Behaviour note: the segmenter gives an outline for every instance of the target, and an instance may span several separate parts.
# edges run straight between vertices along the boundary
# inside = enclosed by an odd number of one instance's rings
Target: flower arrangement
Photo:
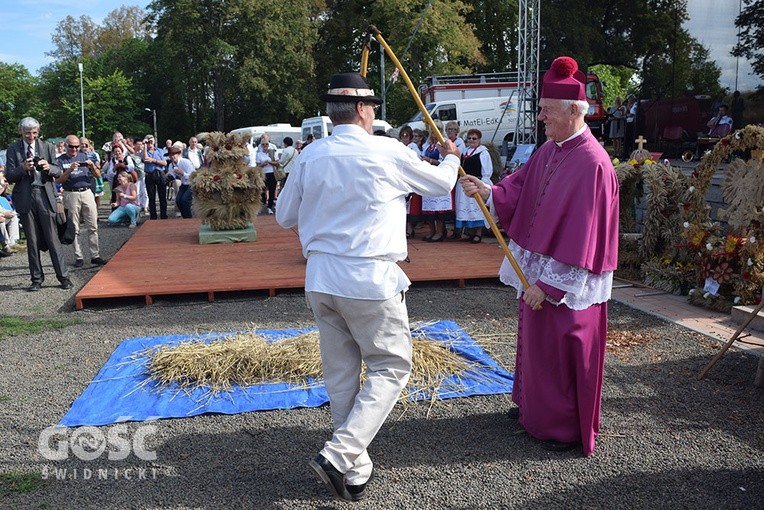
[[[193,206],[195,212],[201,219],[202,223],[214,230],[224,230],[243,229],[253,222],[261,206],[261,194],[264,187],[264,178],[259,168],[247,166],[243,158],[249,154],[246,136],[217,132],[198,134],[199,139],[205,141],[208,147],[205,157],[208,163],[192,174]]]
[[[764,246],[757,240],[763,238],[762,225],[764,221],[764,165],[760,159],[746,160],[745,156],[751,151],[764,148],[764,127],[750,125],[723,138],[709,151],[704,154],[700,163],[691,176],[688,187],[680,200],[680,225],[679,246],[683,246],[694,255],[696,262],[696,288],[690,295],[690,301],[713,309],[727,311],[735,304],[758,303],[764,281]],[[713,175],[721,162],[733,156],[740,156],[728,165],[722,192],[728,207],[719,211],[719,219],[727,219],[728,225],[724,230],[721,224],[710,220],[710,208],[705,199]]]

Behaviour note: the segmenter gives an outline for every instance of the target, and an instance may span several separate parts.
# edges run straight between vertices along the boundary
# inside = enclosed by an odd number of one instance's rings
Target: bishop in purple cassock
[[[567,451],[581,445],[585,457],[593,452],[600,427],[600,407],[607,333],[607,303],[611,293],[613,272],[617,266],[619,213],[618,180],[609,156],[583,121],[588,108],[585,93],[585,78],[572,58],[560,57],[554,61],[543,81],[538,119],[544,123],[548,140],[535,152],[524,166],[495,185],[489,186],[467,175],[461,179],[466,195],[480,193],[510,238],[509,248],[531,286],[525,289],[506,258],[500,270],[501,281],[518,289],[519,296],[518,340],[513,400],[519,408],[515,413],[523,427],[548,450]]]

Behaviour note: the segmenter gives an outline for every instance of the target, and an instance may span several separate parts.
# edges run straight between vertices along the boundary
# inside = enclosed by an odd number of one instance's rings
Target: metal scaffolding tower
[[[517,105],[518,111],[515,145],[522,144],[537,144],[537,108],[539,93],[539,55],[540,33],[540,0],[518,0],[518,81],[521,85],[519,89]]]

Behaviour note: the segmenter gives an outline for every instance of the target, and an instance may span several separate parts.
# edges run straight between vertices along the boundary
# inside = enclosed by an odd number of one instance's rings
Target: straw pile
[[[174,389],[189,393],[198,388],[205,388],[209,399],[236,386],[244,387],[268,383],[285,383],[306,388],[321,385],[323,376],[319,348],[319,333],[315,331],[274,342],[254,333],[241,333],[209,342],[191,341],[149,349],[136,355],[135,359],[145,359],[147,377],[141,385],[156,383],[159,390]],[[469,371],[471,377],[480,377],[472,371],[483,366],[468,360],[450,350],[447,343],[427,338],[424,334],[415,332],[413,343],[412,372],[407,388],[401,395],[400,400],[435,399],[440,392],[460,390],[460,377]],[[359,386],[365,378],[365,367],[363,367]],[[456,376],[455,382],[445,380],[452,376]]]

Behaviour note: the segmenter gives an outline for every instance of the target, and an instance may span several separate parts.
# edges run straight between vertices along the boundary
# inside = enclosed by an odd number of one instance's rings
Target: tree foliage
[[[743,56],[749,59],[752,63],[753,71],[759,76],[764,78],[764,0],[744,0],[745,7],[740,13],[735,22],[735,26],[740,29],[740,37],[739,42],[733,49],[732,56]]]
[[[603,103],[606,108],[613,105],[616,97],[620,97],[625,102],[628,95],[635,92],[632,80],[634,74],[634,70],[627,67],[602,64],[598,64],[590,67],[590,70],[596,73],[603,85]]]
[[[59,22],[51,36],[54,48],[48,55],[58,60],[64,60],[82,58],[96,58],[102,56],[107,50],[119,46],[132,39],[146,39],[150,37],[149,27],[145,22],[146,13],[138,6],[123,6],[112,11],[106,16],[102,25],[98,25],[88,15],[83,15],[76,19],[72,16],[68,16]]]
[[[505,72],[517,69],[517,46],[518,4],[517,0],[469,0],[473,11],[467,15],[467,19],[474,27],[474,32],[481,45],[480,49],[485,58],[484,62],[477,67],[476,72]]]
[[[20,136],[17,127],[20,119],[26,116],[34,116],[38,119],[42,109],[35,91],[36,81],[25,67],[18,64],[10,64],[0,63],[0,82],[2,86],[0,90],[0,147],[4,148]]]
[[[659,99],[701,94],[715,96],[724,91],[718,81],[720,81],[721,71],[715,63],[709,60],[709,51],[683,30],[678,32],[676,36],[662,52],[656,53],[646,58],[643,63],[643,82],[641,94],[643,98],[652,98]]]
[[[367,39],[367,27],[374,25],[399,59],[415,86],[421,84],[428,75],[471,73],[486,62],[472,24],[466,22],[473,8],[469,2],[457,0],[381,0],[374,2],[359,2],[351,0],[327,1],[327,7],[320,17],[324,20],[320,27],[315,53],[317,61],[316,81],[319,89],[324,88],[333,73],[359,69],[362,49]],[[403,82],[391,83],[389,79],[395,68],[391,60],[385,58],[384,80],[389,86],[385,99],[388,121],[397,124],[406,120],[417,110]],[[381,83],[380,45],[372,40],[367,79],[378,91]],[[418,30],[415,29],[424,13],[424,18]]]

